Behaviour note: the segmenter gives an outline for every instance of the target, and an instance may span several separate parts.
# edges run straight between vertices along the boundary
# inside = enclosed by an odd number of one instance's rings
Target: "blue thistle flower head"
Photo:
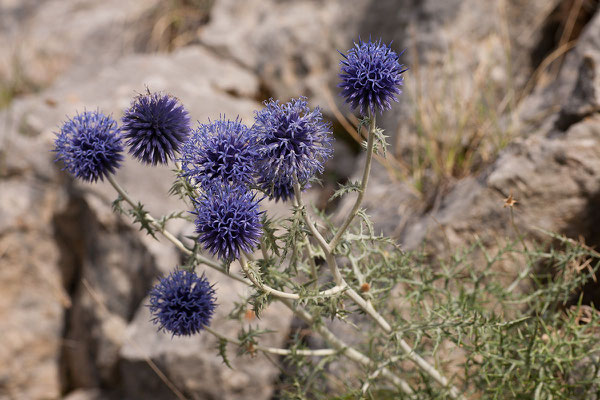
[[[372,113],[381,112],[391,108],[391,101],[399,102],[396,95],[401,93],[400,87],[403,82],[402,73],[406,71],[404,65],[400,64],[398,55],[387,45],[380,40],[376,42],[364,42],[360,40],[352,49],[348,50],[347,54],[339,53],[345,58],[340,62],[342,74],[339,75],[341,82],[338,87],[342,88],[341,94],[353,109],[358,109],[365,116],[369,108]]]
[[[84,181],[95,182],[99,179],[102,180],[107,176],[114,173],[118,169],[123,158],[123,147],[121,133],[115,120],[97,111],[91,112],[86,111],[82,114],[78,114],[73,118],[66,121],[57,134],[54,151],[58,153],[55,161],[62,161],[69,172],[76,177]]]
[[[215,185],[204,192],[196,202],[194,213],[196,217],[195,221],[196,231],[199,235],[198,240],[210,253],[225,261],[230,262],[240,257],[240,252],[251,252],[259,243],[262,225],[260,221],[262,212],[259,211],[259,201],[253,193],[241,186]]]
[[[258,152],[257,143],[247,127],[238,119],[232,121],[222,118],[208,124],[202,124],[194,131],[182,148],[182,167],[184,176],[206,188],[216,184],[247,185],[253,182]]]
[[[130,108],[126,110],[122,119],[124,135],[130,148],[128,152],[144,163],[155,165],[159,163],[166,164],[169,159],[173,159],[183,143],[187,140],[191,129],[189,114],[176,98],[158,93],[149,93],[135,98]]]
[[[293,182],[291,177],[286,178],[282,177],[275,182],[264,179],[259,181],[260,189],[269,196],[270,199],[274,199],[276,201],[281,201],[285,202],[293,198],[294,194]],[[308,183],[303,187],[308,189]]]
[[[291,186],[295,177],[301,186],[307,185],[309,179],[317,174],[323,172],[324,164],[332,155],[332,148],[333,136],[330,125],[323,120],[320,109],[310,110],[305,98],[298,98],[284,104],[271,100],[265,103],[265,108],[255,113],[255,123],[251,129],[256,136],[259,143],[259,153],[257,165],[258,183],[260,187],[269,197],[278,200],[287,200],[293,192]]]
[[[153,317],[152,321],[159,326],[159,330],[165,330],[170,332],[175,336],[194,334],[202,330],[205,325],[209,325],[216,307],[216,298],[214,288],[203,275],[199,277],[196,273],[183,270],[176,270],[167,277],[162,279],[150,292],[150,310]]]

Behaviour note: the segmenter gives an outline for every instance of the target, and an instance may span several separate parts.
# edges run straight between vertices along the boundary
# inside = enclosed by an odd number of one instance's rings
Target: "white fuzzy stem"
[[[301,298],[298,294],[285,292],[275,289],[257,280],[253,272],[249,268],[247,264],[246,258],[243,254],[240,258],[240,264],[242,269],[246,275],[254,285],[254,286],[267,293],[277,297],[285,299],[298,300]],[[317,293],[313,296],[318,297],[322,296],[326,297],[331,296],[341,292],[346,289],[346,285],[340,285]]]
[[[313,222],[302,198],[301,189],[297,181],[294,181],[294,189],[296,205],[301,208],[305,222],[325,254],[326,260],[334,279],[336,286],[347,286],[345,282],[343,282],[343,278],[337,266],[335,258],[331,250],[332,249],[327,242],[319,232]]]
[[[314,319],[309,313],[302,309],[296,307],[286,300],[281,301],[300,318],[308,324],[336,349],[350,360],[367,367],[375,366],[373,360],[363,354],[340,339],[322,323],[315,323]],[[408,383],[388,369],[384,367],[381,371],[382,375],[399,387],[404,393],[410,396],[414,394],[414,392]]]
[[[255,345],[254,350],[277,355],[289,355],[312,356],[322,357],[336,354],[339,351],[332,349],[302,349],[294,350],[279,348],[263,346],[259,345]],[[216,337],[220,339],[226,340],[228,342],[240,346],[242,345],[242,342],[236,339],[228,337],[212,329],[207,326],[204,326],[204,329]]]
[[[293,184],[295,199],[295,204],[302,209],[301,211],[303,215],[305,221],[311,233],[325,252],[331,252],[330,247],[325,239],[317,229],[310,216],[310,215],[303,202],[301,193],[301,189],[297,179],[294,178],[294,182]]]
[[[402,350],[407,356],[407,358],[414,362],[416,365],[429,375],[437,382],[444,387],[448,387],[450,391],[450,396],[454,399],[458,399],[463,398],[458,389],[451,385],[447,378],[440,374],[439,371],[430,364],[413,350],[409,344],[405,341],[396,333],[395,334],[396,338]],[[394,333],[392,327],[390,325],[381,314],[376,311],[370,302],[367,301],[351,288],[347,289],[346,294],[364,311],[371,317],[384,332],[390,334]]]

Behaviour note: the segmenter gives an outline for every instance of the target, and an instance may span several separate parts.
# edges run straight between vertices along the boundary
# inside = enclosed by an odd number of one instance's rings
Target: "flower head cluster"
[[[150,310],[153,316],[152,322],[159,325],[159,330],[166,330],[175,335],[190,335],[198,332],[210,324],[216,305],[215,291],[204,275],[199,277],[196,273],[183,270],[176,270],[167,277],[162,279],[150,292]]]
[[[68,171],[76,177],[89,182],[95,182],[99,179],[103,180],[105,176],[112,174],[118,169],[123,158],[123,146],[120,131],[116,122],[110,117],[96,111],[91,113],[86,111],[65,122],[55,140],[55,150],[58,154],[56,160],[62,161]]]
[[[204,192],[196,204],[195,214],[196,231],[199,235],[198,239],[210,253],[225,261],[231,261],[240,257],[240,252],[250,252],[258,245],[261,232],[261,213],[259,209],[259,201],[253,193],[241,186],[215,185]]]
[[[255,162],[258,154],[257,149],[257,143],[250,133],[249,129],[238,119],[232,121],[223,118],[206,124],[201,124],[191,135],[182,148],[182,168],[186,177],[206,188],[214,184],[249,185],[253,181],[255,172]]]
[[[341,82],[338,86],[342,88],[342,95],[353,109],[359,109],[363,115],[369,108],[373,114],[377,111],[381,112],[391,108],[391,100],[398,102],[396,95],[401,93],[400,87],[403,82],[402,73],[407,70],[399,63],[398,56],[390,47],[379,40],[378,42],[363,42],[355,43],[355,47],[349,50],[346,55],[342,54],[344,58],[341,62]]]
[[[259,142],[259,154],[257,166],[258,174],[258,183],[268,196],[277,200],[287,200],[293,192],[292,185],[293,179],[297,179],[301,185],[305,185],[314,175],[323,171],[323,164],[332,156],[332,145],[333,137],[330,125],[325,122],[319,109],[310,110],[305,98],[299,98],[283,104],[273,100],[265,103],[266,107],[255,114],[255,123],[251,129]]]
[[[126,110],[122,120],[124,133],[127,140],[127,144],[130,148],[129,153],[145,163],[155,165],[159,163],[166,164],[169,159],[173,159],[183,142],[187,139],[190,132],[190,119],[187,111],[174,97],[157,93],[149,93],[137,97],[133,102],[130,108]]]

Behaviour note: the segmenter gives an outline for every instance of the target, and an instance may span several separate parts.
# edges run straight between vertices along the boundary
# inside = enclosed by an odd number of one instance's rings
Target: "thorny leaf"
[[[219,338],[218,347],[218,352],[221,357],[223,362],[229,369],[233,369],[228,358],[226,353],[227,347],[227,340],[222,338]]]
[[[388,136],[384,134],[384,129],[376,128],[374,132],[374,138],[373,149],[376,154],[381,154],[384,158],[386,155],[386,151],[389,144],[387,141]]]
[[[151,222],[147,217],[147,210],[146,212],[142,203],[138,202],[136,206],[129,210],[130,215],[132,215],[134,219],[134,223],[140,223],[140,230],[145,230],[147,234],[151,235],[154,239],[158,240],[155,234],[155,230],[152,226]]]
[[[330,202],[337,198],[341,197],[349,193],[354,192],[359,192],[361,188],[361,182],[357,181],[354,182],[350,181],[344,184],[339,184],[340,188],[336,190],[332,196],[330,197],[328,201]]]
[[[123,215],[125,212],[124,208],[122,206],[124,199],[120,194],[113,202],[112,205],[112,211],[120,215]]]

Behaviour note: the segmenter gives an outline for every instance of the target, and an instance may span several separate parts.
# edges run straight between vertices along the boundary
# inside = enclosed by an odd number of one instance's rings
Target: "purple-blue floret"
[[[213,185],[224,184],[235,185],[251,185],[254,179],[258,149],[256,140],[249,130],[239,119],[229,121],[222,116],[220,119],[201,125],[193,131],[187,142],[182,147],[181,158],[183,174],[190,182],[198,184],[202,187],[207,188]]]
[[[86,111],[65,122],[57,134],[54,151],[58,153],[55,161],[63,161],[66,170],[76,177],[84,181],[95,182],[99,179],[102,180],[110,174],[114,174],[119,167],[123,159],[123,147],[121,133],[115,120],[97,111],[90,112]]]
[[[380,40],[376,42],[366,42],[360,41],[351,49],[345,55],[341,53],[344,58],[340,63],[342,73],[340,74],[341,82],[338,87],[342,88],[341,94],[353,109],[357,109],[365,116],[370,108],[371,113],[382,112],[391,108],[391,101],[399,102],[396,96],[401,93],[400,87],[403,83],[402,73],[406,71],[404,65],[400,64],[398,55],[387,45]]]
[[[259,153],[257,165],[257,182],[259,186],[269,198],[279,200],[288,200],[293,193],[292,184],[295,178],[301,186],[306,187],[310,179],[316,175],[323,172],[324,164],[332,155],[333,136],[330,124],[324,121],[320,109],[310,110],[305,98],[298,98],[284,104],[274,100],[267,101],[263,110],[256,112],[255,123],[251,129],[257,137],[259,144]]]
[[[237,187],[226,185],[215,185],[202,193],[196,202],[194,212],[196,216],[195,223],[199,241],[207,251],[224,261],[230,262],[240,257],[241,252],[248,253],[258,246],[261,234],[261,212],[259,208],[260,199],[256,200],[256,195],[244,187]]]
[[[126,110],[122,119],[124,135],[130,148],[129,153],[142,162],[154,165],[167,163],[169,159],[174,159],[176,153],[187,139],[191,131],[189,114],[176,98],[158,93],[149,93],[135,98],[130,108]]]
[[[274,199],[276,201],[288,201],[294,197],[294,189],[293,185],[292,178],[286,179],[282,177],[276,183],[268,180],[263,180],[259,182],[261,190],[268,195],[270,199]],[[305,188],[309,187],[306,184]]]
[[[191,335],[200,331],[210,324],[216,307],[216,300],[215,291],[204,275],[199,276],[195,273],[184,270],[176,270],[167,277],[162,279],[150,292],[150,310],[153,317],[152,321],[159,325],[159,329],[171,332],[173,336]]]

